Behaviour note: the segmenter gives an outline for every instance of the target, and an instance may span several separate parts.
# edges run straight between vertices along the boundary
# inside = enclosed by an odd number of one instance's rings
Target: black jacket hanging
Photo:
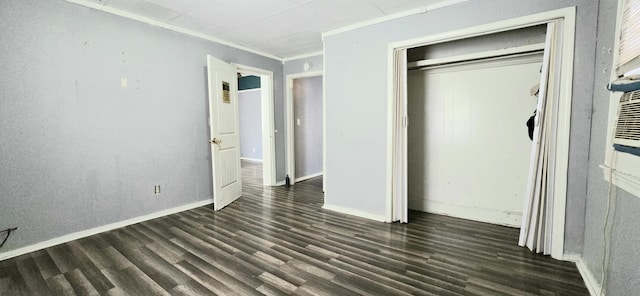
[[[528,128],[528,134],[530,139],[533,140],[533,136],[535,125],[535,118],[537,111],[536,109],[533,114],[528,120],[527,119],[526,125]]]

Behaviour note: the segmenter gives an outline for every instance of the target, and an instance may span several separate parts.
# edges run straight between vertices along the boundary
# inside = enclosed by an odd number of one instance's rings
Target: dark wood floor
[[[548,257],[533,254],[517,246],[518,230],[511,228],[418,212],[411,212],[409,224],[386,224],[322,210],[322,179],[318,178],[299,183],[291,188],[280,187],[268,188],[255,183],[260,177],[261,166],[249,163],[245,168],[246,179],[243,197],[219,212],[213,212],[211,206],[202,207],[89,237],[0,262],[0,295],[302,295],[589,295],[574,264],[554,260]]]

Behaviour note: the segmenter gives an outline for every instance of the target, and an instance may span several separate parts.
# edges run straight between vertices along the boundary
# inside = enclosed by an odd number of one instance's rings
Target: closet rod
[[[488,51],[487,51],[441,58],[416,61],[407,63],[408,70],[434,66],[443,66],[468,62],[486,61],[497,57],[501,58],[520,55],[518,54],[527,54],[538,53],[544,50],[545,44],[543,43],[528,45]]]

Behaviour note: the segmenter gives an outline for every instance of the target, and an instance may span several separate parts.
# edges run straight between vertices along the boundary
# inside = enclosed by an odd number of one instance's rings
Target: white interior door
[[[209,106],[209,119],[211,138],[210,142],[212,157],[213,186],[214,200],[214,210],[220,210],[241,196],[242,190],[239,141],[239,120],[236,67],[228,64],[209,55],[207,56],[208,74]]]

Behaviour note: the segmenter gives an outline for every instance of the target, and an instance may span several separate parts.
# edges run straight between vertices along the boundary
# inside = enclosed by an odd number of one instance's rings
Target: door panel
[[[236,67],[211,56],[207,56],[209,97],[209,109],[210,123],[213,182],[214,202],[214,210],[220,210],[241,196],[242,192],[242,187],[239,152],[239,132]]]

